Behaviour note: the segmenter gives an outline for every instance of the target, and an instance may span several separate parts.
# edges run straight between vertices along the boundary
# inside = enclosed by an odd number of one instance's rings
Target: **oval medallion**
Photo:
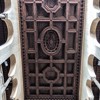
[[[42,32],[41,41],[42,39],[41,45],[42,49],[44,52],[45,53],[49,55],[54,55],[58,53],[60,49],[61,45],[61,37],[59,31],[55,29],[46,29]]]

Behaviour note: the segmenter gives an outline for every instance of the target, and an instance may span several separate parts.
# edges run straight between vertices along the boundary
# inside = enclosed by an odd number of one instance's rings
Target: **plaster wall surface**
[[[1,46],[0,47],[0,64],[2,64],[6,59],[10,57],[11,62],[12,62],[10,66],[10,68],[11,68],[8,76],[11,77],[12,77],[13,86],[12,95],[11,93],[11,98],[14,100],[24,100],[24,96],[23,81],[22,65],[21,52],[21,47],[20,36],[19,21],[18,5],[18,0],[5,0],[6,10],[5,8],[4,14],[7,14],[7,18],[3,19],[7,25],[8,29],[8,39],[6,43]],[[2,100],[4,100],[3,98]]]
[[[92,92],[91,87],[88,86],[88,82],[90,82],[90,86],[91,86],[91,82],[92,82],[91,78],[93,77],[97,77],[96,76],[93,70],[93,66],[92,65],[93,61],[91,57],[92,55],[99,59],[100,59],[100,45],[97,41],[95,37],[95,33],[93,36],[93,33],[90,32],[91,28],[93,30],[95,30],[95,27],[91,27],[93,20],[97,18],[97,14],[98,12],[99,14],[100,10],[95,8],[93,5],[93,0],[85,0],[85,5],[84,24],[83,38],[82,49],[82,54],[81,58],[82,56],[81,60],[82,58],[81,62],[82,60],[81,65],[81,72],[80,87],[80,93],[79,100],[93,100],[94,97]],[[92,64],[89,64],[90,63]],[[88,81],[89,80],[91,81]]]

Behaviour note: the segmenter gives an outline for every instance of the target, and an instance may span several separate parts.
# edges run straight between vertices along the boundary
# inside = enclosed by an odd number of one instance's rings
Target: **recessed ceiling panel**
[[[21,29],[22,51],[23,65],[23,69],[25,96],[25,100],[78,100],[79,92],[80,67],[81,51],[82,32],[83,28],[83,16],[84,4],[84,0],[20,0],[20,7]]]

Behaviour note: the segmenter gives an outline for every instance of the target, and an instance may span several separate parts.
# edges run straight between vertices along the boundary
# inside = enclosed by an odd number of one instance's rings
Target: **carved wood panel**
[[[23,62],[24,80],[25,96],[25,100],[33,99],[36,100],[78,100],[79,86],[80,70],[81,48],[82,35],[83,21],[84,0],[20,0],[19,5],[20,3],[20,9],[21,29],[22,51]]]

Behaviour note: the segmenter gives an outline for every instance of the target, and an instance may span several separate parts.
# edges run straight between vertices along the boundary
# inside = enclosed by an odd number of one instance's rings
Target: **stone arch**
[[[93,63],[94,55],[91,54],[88,58],[88,62],[89,66],[88,65],[88,70],[90,77],[96,77],[93,66]]]
[[[98,9],[100,9],[100,0],[93,0],[93,6]]]
[[[18,80],[16,78],[12,80],[13,84],[12,92],[10,98],[11,100],[15,100],[16,96],[16,95],[18,92]]]
[[[9,10],[11,7],[11,0],[4,0],[5,2],[5,11]]]
[[[91,30],[90,28],[91,36],[94,37],[98,42],[99,44],[100,42],[100,18],[95,18],[97,19],[94,19],[91,25]]]
[[[16,59],[14,53],[10,58],[10,70],[8,75],[10,76],[8,77],[13,77],[16,71]]]

